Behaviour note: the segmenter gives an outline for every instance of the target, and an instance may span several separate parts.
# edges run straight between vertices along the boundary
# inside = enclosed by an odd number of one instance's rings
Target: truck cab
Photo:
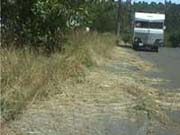
[[[134,21],[134,25],[133,42],[133,48],[137,50],[137,49],[144,48],[151,49],[158,52],[158,47],[163,46],[164,46],[164,32],[165,28],[164,24],[165,18],[165,14],[149,13],[139,12],[135,12]]]

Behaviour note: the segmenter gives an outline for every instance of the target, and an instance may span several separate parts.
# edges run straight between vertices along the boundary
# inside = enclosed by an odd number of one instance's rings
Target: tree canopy
[[[94,30],[101,32],[116,32],[117,17],[118,5],[117,1],[111,0],[1,0],[1,18],[2,40],[6,42],[2,43],[5,45],[9,45],[9,42],[18,42],[18,44],[30,43],[32,45],[36,46],[40,43],[47,46],[51,45],[52,46],[62,46],[63,40],[63,35],[67,32],[79,28],[85,27],[87,26]],[[174,44],[179,44],[180,20],[180,5],[174,4],[170,2],[167,2],[166,5],[159,3],[158,4],[153,2],[149,4],[145,2],[141,2],[135,3],[131,6],[131,11],[129,11],[128,4],[125,2],[122,3],[121,26],[121,33],[127,35],[129,40],[131,37],[132,27],[131,21],[134,11],[159,12],[166,12],[166,22],[168,37],[168,41],[171,45],[172,40],[176,39],[177,43]]]

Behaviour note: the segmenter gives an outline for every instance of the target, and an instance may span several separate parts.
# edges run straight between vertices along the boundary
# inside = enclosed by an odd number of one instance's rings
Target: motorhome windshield
[[[140,21],[136,21],[135,23],[135,27],[140,28],[147,28],[158,29],[162,29],[163,27],[163,23],[161,22],[150,22]]]

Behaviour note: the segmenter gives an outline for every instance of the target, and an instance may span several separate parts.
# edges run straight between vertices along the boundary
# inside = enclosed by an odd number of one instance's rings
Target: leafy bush
[[[73,28],[82,25],[86,22],[86,18],[87,14],[84,4],[84,1],[61,0],[31,0],[33,1],[25,0],[11,0],[7,1],[2,1],[2,32],[3,46],[9,46],[11,42],[16,42],[18,46],[28,42],[29,44],[36,47],[40,45],[48,47],[45,48],[51,50],[55,46],[62,47],[63,37],[64,33]],[[60,35],[58,37],[55,35]]]
[[[92,22],[91,25],[92,29],[97,30],[99,32],[113,32],[113,34],[116,30],[117,18],[117,11],[118,7],[116,3],[110,0],[111,1],[104,1],[98,2],[98,1],[93,3],[90,5],[89,10]]]
[[[170,43],[171,41],[172,47],[180,47],[180,32],[176,32],[176,33],[171,34],[169,38]]]

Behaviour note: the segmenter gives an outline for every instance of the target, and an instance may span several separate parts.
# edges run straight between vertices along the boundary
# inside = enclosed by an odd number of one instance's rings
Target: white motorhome
[[[158,47],[164,45],[164,32],[165,28],[164,24],[165,18],[165,14],[148,13],[140,12],[135,12],[134,21],[134,26],[133,43],[133,47],[134,49],[145,48],[149,48],[154,50],[158,52]]]

